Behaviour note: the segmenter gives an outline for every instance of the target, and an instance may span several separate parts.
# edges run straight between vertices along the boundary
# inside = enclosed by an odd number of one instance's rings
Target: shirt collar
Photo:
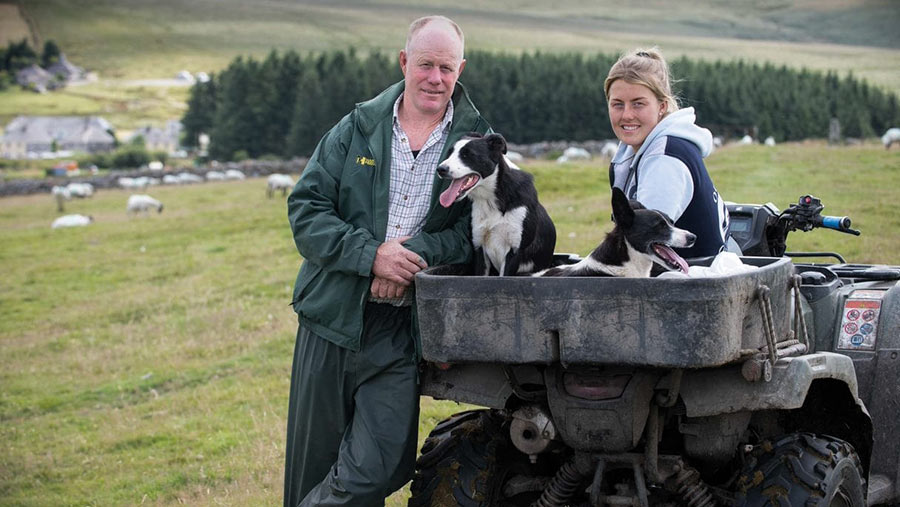
[[[452,125],[454,110],[453,100],[449,101],[443,118],[440,125],[441,127],[441,131],[447,131]],[[405,94],[401,93],[399,97],[395,101],[393,107],[393,114],[392,116],[394,125],[399,125],[399,117],[398,119],[399,106]]]

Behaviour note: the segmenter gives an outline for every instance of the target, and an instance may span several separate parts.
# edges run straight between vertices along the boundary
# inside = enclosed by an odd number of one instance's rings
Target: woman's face
[[[644,85],[630,83],[622,79],[616,79],[609,88],[608,99],[608,108],[611,125],[615,134],[620,141],[632,147],[637,151],[653,128],[659,123],[665,110],[665,103],[658,100],[652,91]]]

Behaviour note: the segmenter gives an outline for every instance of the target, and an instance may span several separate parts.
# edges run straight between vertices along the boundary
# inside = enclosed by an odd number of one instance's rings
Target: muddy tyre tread
[[[816,506],[826,500],[826,496],[833,497],[837,482],[845,481],[842,490],[849,496],[851,505],[865,507],[866,481],[858,455],[849,443],[836,438],[808,433],[794,433],[758,445],[750,455],[749,460],[738,480],[737,505],[747,507],[769,505],[798,506]]]
[[[495,505],[496,485],[489,483],[488,479],[494,477],[499,446],[505,445],[505,434],[501,431],[506,417],[501,413],[493,410],[473,410],[456,414],[438,424],[430,434],[422,446],[421,454],[416,463],[416,473],[410,489],[409,507],[450,506],[477,507]]]

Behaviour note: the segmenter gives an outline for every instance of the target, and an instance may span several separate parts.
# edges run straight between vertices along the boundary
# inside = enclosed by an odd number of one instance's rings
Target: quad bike
[[[422,391],[424,395],[487,407],[456,414],[436,426],[422,447],[408,505],[474,506],[823,505],[859,506],[900,503],[900,267],[848,264],[838,253],[784,253],[788,233],[823,227],[854,234],[847,217],[823,217],[821,201],[808,195],[780,213],[773,205],[729,205],[732,234],[743,250],[742,262],[757,269],[719,277],[671,279],[490,277],[470,276],[464,266],[437,266],[417,274],[417,315],[422,337]],[[837,264],[794,263],[792,259],[815,256],[836,258]],[[710,265],[712,258],[691,259],[691,265]]]

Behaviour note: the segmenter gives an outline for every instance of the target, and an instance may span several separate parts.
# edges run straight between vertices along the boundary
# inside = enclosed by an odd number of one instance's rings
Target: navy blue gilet
[[[691,175],[694,188],[692,199],[675,224],[679,228],[687,230],[695,234],[698,238],[692,247],[684,249],[673,249],[684,258],[713,256],[724,250],[723,231],[727,231],[727,213],[720,224],[719,205],[720,197],[706,169],[699,149],[694,143],[678,137],[667,136],[666,141],[665,155],[678,159],[686,165]],[[640,163],[639,159],[631,166],[634,172],[635,184],[629,199],[634,199],[639,183],[637,179],[637,169]],[[609,171],[610,184],[612,188],[614,181],[614,164],[611,163]]]

